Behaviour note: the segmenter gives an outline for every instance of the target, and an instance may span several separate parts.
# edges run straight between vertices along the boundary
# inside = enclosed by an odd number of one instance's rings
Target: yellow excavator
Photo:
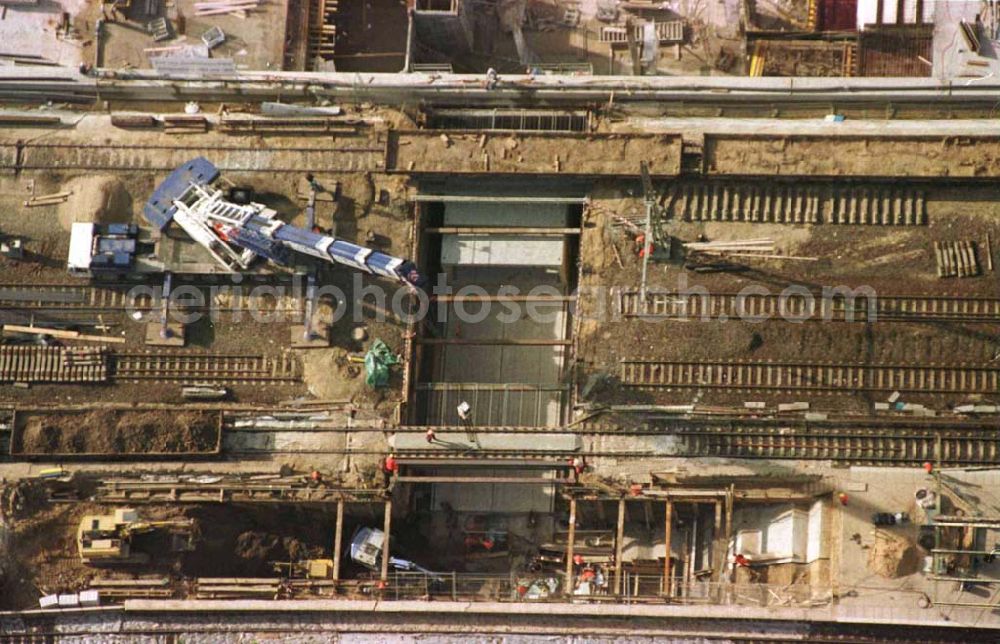
[[[149,533],[159,529],[169,530],[172,538],[171,551],[181,551],[190,550],[194,524],[193,520],[147,521],[140,518],[136,510],[127,508],[116,509],[113,514],[103,515],[86,515],[81,520],[77,535],[78,547],[82,563],[92,565],[135,564],[149,562],[150,554],[133,550],[132,538],[137,535]]]

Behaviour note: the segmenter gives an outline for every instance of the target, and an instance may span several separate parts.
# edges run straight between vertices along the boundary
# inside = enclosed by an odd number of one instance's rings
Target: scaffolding
[[[931,551],[931,578],[934,582],[934,604],[941,606],[958,606],[982,608],[997,608],[997,594],[1000,589],[1000,562],[995,561],[1000,554],[1000,517],[980,517],[955,514],[935,516],[931,524],[934,545]],[[943,600],[942,596],[949,593],[961,596],[959,600]]]

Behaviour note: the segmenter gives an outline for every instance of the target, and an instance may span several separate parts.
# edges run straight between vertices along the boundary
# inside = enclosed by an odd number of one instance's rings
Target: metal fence
[[[735,584],[724,582],[674,582],[665,593],[662,575],[623,574],[621,595],[614,595],[611,578],[604,587],[589,586],[589,592],[580,592],[580,587],[570,596],[563,594],[564,576],[558,573],[546,575],[526,575],[398,572],[391,574],[382,595],[383,599],[398,600],[432,599],[462,601],[516,602],[554,601],[632,603],[664,602],[668,603],[755,606],[821,606],[831,602],[832,594],[830,588],[799,584],[784,585],[772,584]]]

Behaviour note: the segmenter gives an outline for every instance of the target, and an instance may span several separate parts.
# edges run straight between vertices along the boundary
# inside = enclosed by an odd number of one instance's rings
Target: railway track
[[[0,144],[0,170],[93,170],[129,172],[171,171],[194,157],[206,156],[223,172],[246,171],[287,173],[324,172],[368,172],[383,169],[385,165],[385,148],[380,146],[282,147],[218,145],[184,146],[124,144],[23,143]]]
[[[831,461],[848,465],[887,466],[917,466],[929,461],[944,466],[994,465],[1000,458],[1000,422],[962,419],[856,418],[840,420],[808,421],[797,418],[754,418],[726,419],[685,418],[660,420],[632,428],[617,426],[583,424],[575,430],[583,437],[590,437],[598,441],[603,436],[672,436],[680,439],[674,451],[650,453],[640,450],[624,453],[596,449],[591,451],[546,452],[527,450],[493,450],[449,453],[420,449],[396,450],[403,463],[410,459],[465,459],[514,460],[520,458],[550,459],[558,463],[568,457],[584,455],[588,458],[613,458],[621,460],[647,459],[651,457],[685,457],[744,458]],[[533,432],[526,428],[518,428],[520,432]]]
[[[301,378],[296,361],[288,354],[278,357],[254,355],[176,353],[119,353],[112,356],[111,378],[118,381],[190,382],[282,384],[299,382]]]
[[[922,190],[912,188],[873,183],[857,185],[826,184],[817,182],[773,183],[708,179],[678,183],[670,199],[672,217],[689,221],[730,221],[798,224],[879,225],[922,225],[926,223],[926,199]]]
[[[147,311],[161,306],[160,285],[144,284],[142,292],[133,291],[138,285],[133,283],[109,284],[0,284],[0,309],[15,310],[87,312],[116,311]],[[258,311],[271,314],[296,315],[304,312],[304,299],[294,296],[295,288],[288,285],[278,285],[275,289],[284,289],[291,294],[282,297],[280,302],[270,295],[263,296],[267,303],[262,303],[248,286],[237,295],[229,293],[224,296],[225,303],[210,303],[211,288],[199,288],[203,295],[203,303],[196,303],[189,294],[179,295],[171,305],[180,307],[187,311],[217,309],[227,311]]]
[[[1000,392],[1000,366],[944,365],[911,366],[907,365],[866,365],[772,362],[635,360],[622,362],[620,366],[620,383],[626,387],[649,388],[696,388],[756,391],[795,391],[836,394],[864,392],[893,392],[932,394],[990,394]]]
[[[625,317],[647,317],[670,319],[739,320],[786,319],[796,321],[876,322],[881,321],[954,322],[1000,322],[1000,298],[949,296],[897,295],[868,297],[862,293],[850,296],[799,292],[788,294],[763,294],[715,293],[706,295],[671,292],[647,292],[644,309],[641,295],[638,290],[623,290],[618,293],[617,303],[618,311]]]
[[[683,440],[683,456],[739,458],[813,460],[827,460],[849,465],[888,466],[918,466],[926,461],[942,466],[994,465],[1000,458],[1000,425],[987,429],[935,429],[924,427],[898,427],[875,429],[871,427],[838,427],[793,421],[786,423],[755,424],[751,422],[709,424],[676,428],[674,433]]]
[[[148,308],[153,302],[143,298],[130,298],[127,289],[136,285],[111,285],[100,287],[94,285],[50,284],[0,284],[0,309],[72,310],[94,310],[123,309],[128,306],[139,308]]]

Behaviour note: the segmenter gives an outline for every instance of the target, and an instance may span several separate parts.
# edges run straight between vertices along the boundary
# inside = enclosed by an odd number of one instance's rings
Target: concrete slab
[[[630,620],[704,617],[717,620],[720,616],[719,607],[714,605],[639,604],[627,605],[583,603],[523,602],[512,603],[425,601],[271,600],[125,600],[124,613],[149,618],[150,614],[162,611],[161,621],[177,621],[181,616],[169,617],[166,612],[188,613],[182,617],[190,622],[191,614],[209,615],[208,619],[219,619],[218,615],[227,612],[272,612],[279,615],[288,612],[307,613],[313,611],[348,613],[359,612],[369,616],[380,613],[404,614],[408,612],[469,615],[480,614],[497,614],[521,618],[533,615],[557,615],[570,620],[574,615],[612,617]],[[849,624],[877,622],[891,624],[957,628],[963,626],[997,628],[1000,618],[986,610],[955,610],[946,615],[938,611],[915,608],[903,609],[884,606],[870,601],[866,606],[826,606],[814,608],[771,606],[728,606],[724,617],[731,620],[754,620],[754,634],[759,635],[761,625],[779,620]],[[120,614],[115,614],[116,625],[121,621]]]
[[[448,202],[445,207],[444,226],[534,227],[566,227],[570,218],[566,204],[550,203],[511,203],[463,202]]]
[[[162,334],[163,326],[159,321],[146,323],[145,344],[153,346],[182,347],[185,345],[185,328],[183,324],[176,322],[168,322],[166,335]]]
[[[532,385],[543,389],[520,388],[500,389],[493,387],[454,387],[423,393],[428,412],[427,423],[453,425],[459,421],[454,408],[464,400],[473,405],[473,423],[477,425],[517,425],[554,426],[559,424],[564,394],[560,386],[567,346],[438,345],[434,347],[436,360],[433,380],[438,383],[478,383],[486,385]],[[515,311],[507,304],[494,304],[485,312],[479,303],[455,303],[445,309],[445,337],[467,340],[486,339],[517,340],[559,340],[566,337],[567,316],[563,304],[518,303]],[[552,286],[553,292],[561,293],[557,277],[536,272],[529,278],[526,273],[504,269],[478,269],[462,270],[453,283],[458,294],[464,284],[486,285],[483,290],[495,292],[497,285],[517,288],[523,294],[539,283],[538,278]]]
[[[443,432],[437,434],[435,442],[427,443],[425,435],[411,432],[394,434],[389,441],[391,448],[399,452],[410,450],[451,452],[477,450],[516,450],[547,451],[561,453],[579,451],[582,447],[582,440],[578,435],[570,433],[548,433],[543,435],[514,433],[478,433],[474,443],[466,432]]]
[[[936,78],[945,79],[954,78],[961,82],[972,83],[975,79],[961,80],[961,75],[971,73],[984,76],[993,76],[1000,66],[990,44],[986,42],[987,49],[984,53],[993,54],[986,58],[977,55],[969,51],[960,32],[960,23],[963,19],[970,24],[974,24],[976,15],[981,11],[982,3],[978,0],[940,0],[932,4],[934,13],[934,32],[932,50],[932,75]],[[973,72],[966,66],[966,62],[973,59],[988,62],[988,67],[978,68]],[[986,39],[985,33],[981,38]]]
[[[94,25],[90,17],[77,15],[87,10],[88,0],[61,0],[57,2],[45,2],[30,6],[20,6],[14,5],[6,7],[4,20],[0,20],[0,40],[3,44],[3,51],[24,56],[39,56],[47,60],[74,68],[82,62],[93,62]],[[73,16],[73,25],[80,35],[80,40],[68,40],[56,34],[62,11]],[[47,70],[51,68],[32,66],[16,68],[33,73],[38,70]],[[1,65],[5,76],[13,67],[13,63]]]
[[[457,405],[467,401],[472,407],[471,420],[474,425],[513,426],[555,426],[559,424],[561,405],[567,390],[560,387],[503,386],[496,388],[476,388],[469,387],[437,388],[420,392],[427,410],[426,423],[433,425],[454,425],[460,421],[456,411]]]
[[[292,325],[290,329],[290,343],[293,348],[320,348],[329,347],[329,325],[318,324],[312,326],[310,338],[305,338],[305,325]]]
[[[982,599],[962,592],[955,583],[936,583],[922,569],[898,578],[885,578],[873,573],[867,566],[867,549],[872,544],[874,528],[870,516],[875,512],[908,512],[912,518],[910,523],[878,528],[915,541],[926,515],[915,504],[914,494],[919,488],[937,489],[936,479],[921,469],[905,469],[854,468],[837,477],[840,490],[848,490],[849,504],[835,508],[840,518],[833,524],[841,526],[831,534],[831,547],[838,550],[834,560],[839,562],[836,581],[841,589],[855,589],[857,597],[842,597],[841,603],[850,609],[877,616],[871,610],[876,603],[887,611],[913,609],[920,593],[925,593],[935,601],[983,603]],[[955,471],[942,473],[943,480],[969,498],[983,515],[1000,515],[1000,472],[967,472]],[[981,576],[1000,578],[1000,562],[979,566]],[[860,544],[853,536],[860,535]]]
[[[560,267],[564,259],[565,239],[554,237],[502,235],[457,235],[447,234],[442,237],[441,263],[447,266],[455,265],[514,266],[539,266]]]

